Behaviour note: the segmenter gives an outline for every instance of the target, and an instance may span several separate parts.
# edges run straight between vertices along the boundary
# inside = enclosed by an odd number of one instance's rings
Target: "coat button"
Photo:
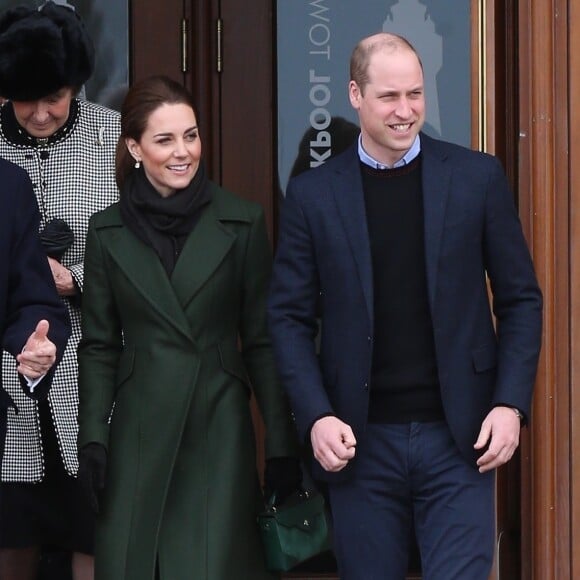
[[[365,382],[363,386],[363,390],[368,391],[368,382]]]

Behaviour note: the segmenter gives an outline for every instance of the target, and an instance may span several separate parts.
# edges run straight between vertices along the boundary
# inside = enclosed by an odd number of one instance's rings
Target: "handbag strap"
[[[271,511],[276,512],[276,492],[273,492],[269,499],[266,503],[266,508]],[[310,492],[303,488],[299,488],[301,489],[297,492],[301,497],[306,498],[310,497]]]

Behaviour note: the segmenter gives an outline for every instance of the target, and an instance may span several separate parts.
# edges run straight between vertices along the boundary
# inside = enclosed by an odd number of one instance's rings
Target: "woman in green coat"
[[[79,476],[99,513],[96,543],[96,580],[265,580],[273,577],[266,571],[255,515],[264,506],[256,470],[255,441],[249,399],[253,391],[266,426],[266,455],[272,487],[283,493],[300,484],[294,431],[285,397],[278,382],[265,321],[265,301],[270,273],[271,259],[263,212],[257,204],[244,201],[206,179],[194,104],[184,87],[164,77],[152,77],[133,86],[124,101],[117,157],[117,180],[121,191],[120,202],[93,216],[87,239],[82,320],[83,338],[80,347]]]

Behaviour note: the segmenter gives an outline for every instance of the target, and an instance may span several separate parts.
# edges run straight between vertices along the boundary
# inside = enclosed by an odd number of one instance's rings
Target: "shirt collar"
[[[358,154],[361,162],[373,168],[383,170],[401,167],[408,164],[418,156],[421,150],[420,139],[419,134],[416,136],[412,145],[405,155],[391,167],[388,166],[378,161],[366,153],[362,144],[362,134],[360,134],[358,140]]]

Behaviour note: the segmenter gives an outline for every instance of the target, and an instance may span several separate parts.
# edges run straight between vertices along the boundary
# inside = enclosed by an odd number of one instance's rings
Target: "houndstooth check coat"
[[[33,183],[41,215],[40,229],[53,218],[64,219],[74,232],[74,244],[64,254],[61,263],[70,270],[79,289],[83,289],[83,263],[88,220],[93,213],[106,207],[119,199],[114,174],[114,154],[120,131],[120,120],[117,112],[89,102],[73,99],[71,106],[71,121],[45,144],[41,140],[27,141],[20,138],[6,125],[12,117],[5,108],[12,105],[6,104],[0,108],[0,156],[17,164],[27,171]],[[20,412],[9,411],[5,453],[2,464],[1,478],[3,482],[37,482],[43,480],[44,468],[37,403],[22,394],[12,360],[4,352],[2,366],[4,388],[11,394]],[[51,414],[66,471],[73,476],[77,471],[78,394],[76,349],[80,338],[80,303],[77,298],[62,297],[68,309],[71,321],[72,334],[62,360],[56,371],[49,397]]]

